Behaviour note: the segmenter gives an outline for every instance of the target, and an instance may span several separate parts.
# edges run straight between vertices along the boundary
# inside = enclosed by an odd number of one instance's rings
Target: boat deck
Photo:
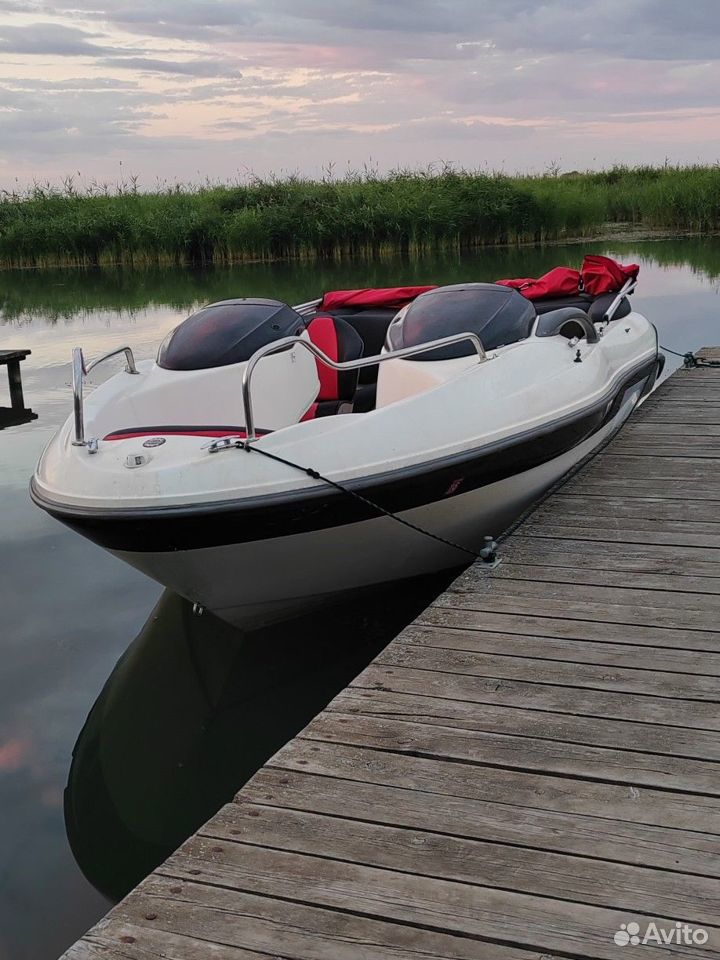
[[[67,960],[305,958],[315,960],[549,960],[553,958],[618,958],[635,954],[616,942],[652,923],[675,939],[678,922],[704,928],[709,942],[671,943],[660,948],[667,957],[720,957],[720,367],[678,371],[648,400],[610,445],[539,506],[503,544],[498,567],[472,566],[198,832],[67,953]],[[720,360],[720,349],[701,353]]]

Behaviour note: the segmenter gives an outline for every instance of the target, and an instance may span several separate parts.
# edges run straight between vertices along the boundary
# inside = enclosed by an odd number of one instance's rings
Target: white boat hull
[[[30,487],[34,500],[52,515],[175,592],[233,624],[250,627],[289,617],[354,591],[463,566],[480,553],[485,536],[497,536],[541,494],[613,433],[652,386],[660,368],[656,331],[646,318],[630,310],[614,320],[595,319],[574,307],[537,314],[519,294],[481,283],[460,291],[493,317],[508,317],[507,340],[486,353],[474,333],[455,333],[448,342],[419,327],[419,342],[335,365],[337,376],[321,381],[307,332],[262,346],[248,357],[229,355],[229,362],[195,364],[196,352],[208,348],[191,317],[172,336],[190,337],[181,363],[158,362],[146,361],[98,386],[83,408],[76,390],[76,407],[85,421],[69,418],[43,454]],[[377,361],[376,399],[369,410],[345,415],[330,401],[334,414],[306,417],[307,411],[346,391],[339,378]],[[265,329],[246,322],[244,300],[230,305],[242,313],[235,327],[212,319],[206,338],[224,330],[231,351],[244,342],[240,333]],[[276,301],[258,301],[251,309],[270,310],[273,317],[301,323],[301,316]],[[412,317],[410,306],[388,324],[388,337]],[[453,353],[457,337],[475,337],[475,349]],[[250,402],[250,375],[255,368],[255,399]],[[427,351],[431,343],[435,352],[420,360],[413,351]],[[472,311],[454,323],[474,324]]]
[[[341,600],[346,594],[396,581],[466,565],[472,559],[468,554],[427,537],[385,516],[356,523],[253,542],[158,553],[113,551],[116,555],[152,578],[234,625],[250,628],[297,615],[322,604]],[[537,467],[480,488],[398,514],[403,519],[473,551],[480,551],[485,535],[496,536],[574,466],[600,446],[623,424],[639,400],[644,384],[638,384],[628,391],[616,416],[588,439],[564,454]]]

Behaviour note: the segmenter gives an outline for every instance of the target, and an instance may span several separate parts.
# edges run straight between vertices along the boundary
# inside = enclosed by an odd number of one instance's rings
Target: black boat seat
[[[574,337],[579,338],[585,337],[588,343],[596,343],[599,339],[598,331],[586,312],[578,307],[564,307],[541,314],[538,318],[535,330],[535,337],[549,337],[561,335],[570,339]]]
[[[377,387],[377,379],[373,382],[369,383],[359,383],[353,399],[353,413],[364,413],[375,409],[376,405]]]
[[[605,313],[617,296],[616,292],[605,294],[595,298],[587,311],[592,322],[598,323],[603,321]],[[632,312],[632,307],[629,298],[624,296],[613,316],[613,320],[621,319]]]
[[[364,341],[364,356],[373,356],[381,353],[389,325],[399,311],[393,308],[345,308],[340,310],[328,311],[330,315],[351,325]],[[377,379],[378,366],[374,366],[362,368],[359,373],[359,385],[374,383]]]
[[[576,296],[560,298],[556,297],[532,301],[538,315],[565,308],[576,307],[586,312],[593,323],[602,322],[605,313],[617,295],[616,293],[608,293],[595,298],[586,294],[580,294]],[[626,316],[631,312],[632,308],[628,297],[624,297],[614,315],[613,319],[620,319]]]

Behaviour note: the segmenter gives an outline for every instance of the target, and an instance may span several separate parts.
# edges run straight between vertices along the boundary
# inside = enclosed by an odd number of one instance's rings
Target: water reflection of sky
[[[373,264],[237,268],[189,277],[182,273],[130,274],[106,282],[102,276],[76,274],[59,282],[44,274],[0,276],[0,348],[30,348],[33,353],[22,365],[26,402],[40,415],[37,421],[0,431],[0,758],[0,958],[19,960],[53,957],[104,912],[108,903],[86,882],[73,860],[65,836],[62,801],[72,747],[92,704],[119,656],[140,630],[160,594],[160,587],[62,527],[29,503],[27,481],[44,444],[70,410],[70,350],[81,343],[89,358],[130,342],[139,359],[152,356],[163,336],[195,303],[234,295],[263,294],[297,302],[329,288],[400,282],[453,282],[460,279],[491,279],[504,275],[538,275],[557,262],[578,262],[579,249],[565,249],[481,252],[461,263],[454,258],[413,265]],[[613,246],[620,259],[641,261],[641,280],[634,304],[658,325],[661,342],[681,352],[720,342],[720,302],[716,277],[720,276],[720,240]],[[0,406],[4,403],[4,371],[0,368]],[[680,362],[669,357],[670,369]]]

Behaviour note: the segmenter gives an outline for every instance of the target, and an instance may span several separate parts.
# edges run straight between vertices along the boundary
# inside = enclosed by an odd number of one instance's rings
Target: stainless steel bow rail
[[[375,365],[386,360],[407,357],[465,341],[472,343],[478,355],[479,362],[486,360],[487,356],[480,340],[474,333],[459,334],[422,344],[352,361],[342,362],[334,361],[308,340],[301,337],[287,337],[267,345],[251,356],[243,373],[242,392],[246,423],[247,441],[257,440],[250,387],[252,374],[258,362],[265,357],[297,345],[302,346],[328,367],[340,371],[352,370]],[[124,354],[126,358],[125,373],[138,374],[132,350],[129,346],[122,346],[88,363],[84,359],[82,348],[74,347],[72,354],[72,373],[75,437],[72,443],[76,446],[87,446],[84,429],[83,390],[83,378],[99,364],[117,355]]]
[[[125,372],[132,374],[138,374],[132,350],[129,346],[122,346],[86,364],[83,353],[82,348],[78,347],[73,348],[72,355],[72,373],[75,438],[72,442],[74,446],[87,446],[84,433],[83,384],[83,379],[93,369],[104,361],[120,354],[124,354],[126,358]]]
[[[416,355],[461,342],[468,341],[475,347],[480,364],[488,359],[483,346],[478,336],[472,333],[462,333],[421,344],[351,361],[338,362],[331,359],[310,341],[298,336],[283,338],[261,348],[251,356],[243,373],[242,386],[242,393],[245,416],[246,442],[257,440],[251,394],[251,380],[253,372],[259,361],[268,356],[285,350],[297,345],[307,350],[322,363],[332,369],[339,371],[357,370],[393,359],[399,359]]]

